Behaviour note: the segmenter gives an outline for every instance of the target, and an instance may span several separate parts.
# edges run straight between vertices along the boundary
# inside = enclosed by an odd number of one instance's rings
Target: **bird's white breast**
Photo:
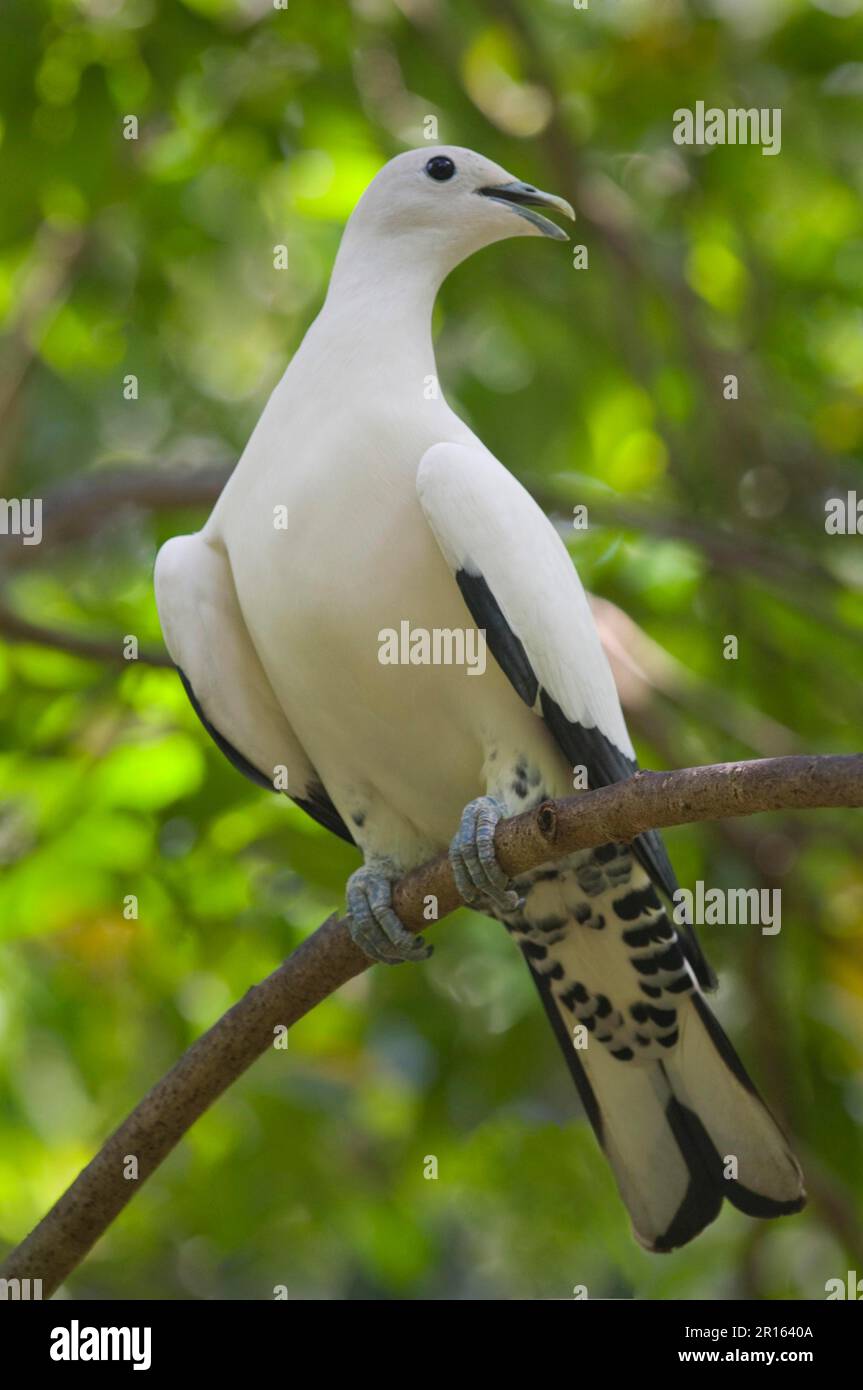
[[[415,829],[423,848],[448,842],[464,803],[485,790],[481,769],[488,748],[522,730],[525,752],[548,741],[541,724],[522,704],[488,652],[484,674],[469,675],[467,665],[381,664],[381,632],[403,626],[429,631],[473,628],[472,620],[423,515],[416,495],[416,473],[424,451],[442,439],[476,441],[444,402],[404,396],[401,409],[369,404],[394,397],[344,388],[339,378],[311,383],[300,362],[288,375],[274,394],[210,523],[224,537],[248,630],[287,718],[342,814],[349,817],[355,805],[378,799]]]

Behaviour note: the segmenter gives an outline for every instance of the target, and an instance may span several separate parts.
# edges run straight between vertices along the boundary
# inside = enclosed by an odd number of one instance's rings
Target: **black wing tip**
[[[205,730],[231,765],[238,771],[259,787],[274,794],[279,794],[272,780],[258,769],[216,729],[206,715],[185,672],[179,666],[174,665],[192,707]],[[290,796],[294,803],[313,819],[351,845],[355,845],[356,841],[321,783],[313,783],[305,789],[306,796]]]
[[[770,1198],[745,1187],[736,1180],[727,1180],[726,1185],[727,1190],[725,1194],[732,1205],[746,1215],[758,1219],[772,1219],[800,1212],[807,1205],[807,1194],[803,1187],[797,1197],[785,1200]]]
[[[177,672],[192,707],[202,725],[212,740],[234,768],[262,789],[275,793],[276,789],[271,779],[261,772],[232,744],[215,727],[204,712],[191,684],[183,669],[176,665]]]

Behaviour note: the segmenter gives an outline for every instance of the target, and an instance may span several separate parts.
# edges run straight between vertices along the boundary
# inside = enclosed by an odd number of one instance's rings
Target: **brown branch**
[[[41,1279],[45,1296],[57,1289],[197,1119],[273,1042],[277,1029],[291,1026],[340,986],[367,969],[370,963],[351,939],[346,919],[333,916],[314,932],[274,973],[250,991],[185,1053],[108,1140],[54,1207],[0,1268],[0,1277]],[[499,861],[512,877],[572,852],[612,841],[628,841],[647,829],[768,811],[863,805],[863,754],[847,756],[791,757],[691,768],[666,773],[640,772],[625,782],[558,802],[550,802],[499,825],[495,839]],[[428,928],[423,908],[431,896],[437,899],[437,921],[454,910],[460,902],[445,854],[405,876],[395,888],[394,904],[402,920],[414,932]],[[127,1177],[130,1157],[137,1161],[137,1177]]]
[[[34,623],[20,616],[5,602],[0,593],[0,635],[10,642],[29,643],[45,646],[77,656],[123,666],[130,665],[131,659],[124,657],[122,637],[98,637],[72,631],[63,631]],[[139,649],[136,659],[146,665],[173,668],[173,663],[164,648],[147,647]]]
[[[94,469],[52,489],[42,500],[42,545],[23,547],[17,537],[0,535],[0,547],[4,568],[14,568],[38,561],[45,545],[56,545],[87,538],[109,523],[116,523],[119,514],[125,511],[212,507],[232,471],[228,464],[205,466],[131,464]]]

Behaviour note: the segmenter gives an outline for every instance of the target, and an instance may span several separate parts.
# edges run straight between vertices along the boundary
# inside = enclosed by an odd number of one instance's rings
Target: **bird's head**
[[[552,210],[574,220],[575,214],[568,201],[517,179],[500,166],[469,149],[456,146],[440,146],[413,150],[399,155],[385,165],[367,188],[352,216],[350,223],[393,246],[415,245],[418,255],[434,254],[452,266],[483,247],[512,236],[543,236],[566,241],[568,235],[542,212]]]

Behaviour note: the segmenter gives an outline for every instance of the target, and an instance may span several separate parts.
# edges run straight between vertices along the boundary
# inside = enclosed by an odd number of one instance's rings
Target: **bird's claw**
[[[392,907],[392,880],[381,870],[366,865],[353,873],[348,880],[346,890],[350,935],[363,952],[374,961],[392,965],[408,960],[417,961],[427,960],[434,950],[420,937],[407,930]]]
[[[463,811],[459,830],[449,848],[449,857],[457,888],[466,905],[479,908],[487,900],[501,912],[515,912],[523,901],[510,885],[510,880],[497,861],[494,845],[494,834],[498,822],[506,816],[506,807],[493,797],[482,796],[469,803]]]

